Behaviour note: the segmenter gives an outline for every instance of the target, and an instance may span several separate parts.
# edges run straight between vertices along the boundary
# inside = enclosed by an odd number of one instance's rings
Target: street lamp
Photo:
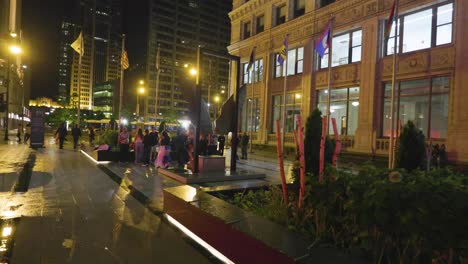
[[[140,117],[140,101],[139,99],[141,93],[143,95],[145,92],[145,88],[142,86],[140,86],[137,91],[137,108],[136,110],[137,122]],[[140,80],[139,83],[140,85],[144,84],[144,81]]]
[[[220,98],[219,96],[215,96],[214,99],[215,102],[217,107],[216,108],[215,117],[213,118],[216,118],[219,113],[219,106]]]
[[[8,134],[9,128],[8,124],[9,122],[9,90],[11,79],[10,81],[11,61],[11,55],[18,55],[22,53],[22,48],[16,45],[12,45],[7,49],[9,49],[9,53],[7,56],[7,68],[6,89],[6,96],[5,101],[6,99],[5,122],[5,131],[4,140],[7,141],[9,140]]]

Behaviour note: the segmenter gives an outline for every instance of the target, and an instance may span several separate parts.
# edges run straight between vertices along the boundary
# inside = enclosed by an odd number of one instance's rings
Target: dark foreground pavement
[[[198,248],[186,237],[130,195],[129,191],[119,186],[92,162],[78,152],[74,152],[68,145],[65,150],[59,150],[52,144],[45,149],[29,152],[29,148],[23,148],[24,153],[17,148],[10,149],[8,156],[18,158],[23,162],[32,156],[34,163],[27,174],[30,178],[25,191],[18,192],[11,188],[12,183],[3,185],[0,194],[0,212],[2,219],[0,224],[8,223],[13,225],[13,241],[8,249],[8,254],[4,255],[6,263],[212,263],[216,261],[213,257]],[[0,157],[3,161],[7,157],[2,155],[3,144],[0,148]],[[9,171],[15,171],[17,166]]]

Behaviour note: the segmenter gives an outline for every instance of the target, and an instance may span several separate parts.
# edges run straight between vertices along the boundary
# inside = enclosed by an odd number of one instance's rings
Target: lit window
[[[349,64],[361,61],[362,35],[362,30],[357,30],[334,36],[332,45],[332,67]],[[323,69],[328,67],[328,49],[323,58],[319,58],[319,68]]]
[[[413,13],[405,15],[401,15],[399,18],[399,25],[397,31],[397,49],[399,53],[405,53],[429,48],[441,45],[452,43],[453,39],[453,3],[448,3],[450,4],[438,5]],[[395,34],[394,32],[395,24],[393,24],[391,33],[386,45],[384,45],[384,55],[392,55],[394,48],[394,40]],[[400,37],[402,35],[402,40]]]
[[[304,54],[304,50],[303,46],[298,48],[288,50],[287,61],[287,72],[288,76],[293,75],[299,74],[303,72]],[[286,60],[282,66],[278,61],[279,54],[275,54],[275,61],[276,65],[275,69],[273,73],[275,78],[284,76],[286,72]]]

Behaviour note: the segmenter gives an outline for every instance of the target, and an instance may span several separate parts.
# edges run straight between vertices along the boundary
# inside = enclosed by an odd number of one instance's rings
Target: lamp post
[[[220,97],[218,96],[216,96],[215,95],[214,100],[216,104],[216,109],[214,119],[216,119],[219,113],[219,107]]]
[[[144,94],[145,92],[145,88],[141,85],[144,85],[144,81],[142,80],[140,80],[139,83],[140,86],[137,91],[137,101],[136,110],[137,122],[139,121],[140,117],[140,94]]]
[[[9,120],[9,90],[11,79],[10,75],[11,67],[11,54],[15,55],[19,55],[22,51],[20,46],[15,45],[13,45],[9,47],[9,53],[7,56],[7,69],[6,90],[6,96],[5,101],[6,99],[5,122],[5,131],[4,140],[7,141],[9,140],[8,134],[9,128],[9,124],[8,126]]]

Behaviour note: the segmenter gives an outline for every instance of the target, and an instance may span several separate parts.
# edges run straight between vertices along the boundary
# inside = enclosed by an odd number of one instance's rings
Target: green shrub
[[[308,175],[319,175],[320,146],[322,129],[322,121],[321,112],[316,108],[312,113],[307,119],[305,128],[304,149],[305,162],[306,166],[305,170]],[[334,146],[334,142],[327,137],[325,143],[325,163],[331,163],[332,159]]]
[[[418,168],[422,166],[425,159],[426,152],[425,145],[425,138],[423,134],[419,129],[415,127],[414,122],[409,121],[404,127],[402,132],[399,138],[396,156],[396,167],[411,170]]]
[[[306,190],[306,197],[302,209],[294,206],[297,202],[297,195],[291,192],[290,205],[286,206],[281,203],[281,190],[275,187],[269,191],[250,191],[236,196],[235,203],[244,208],[308,235],[311,240],[356,252],[377,263],[406,263],[428,263],[443,256],[450,256],[452,260],[443,263],[462,263],[460,259],[468,243],[468,177],[448,170],[434,170],[428,173],[419,170],[407,171],[390,171],[369,166],[363,166],[358,174],[338,171],[328,166],[326,173],[334,176],[333,180],[329,177],[325,177],[323,182],[319,183],[316,177],[311,178]]]
[[[114,148],[117,146],[118,135],[118,131],[117,130],[113,130],[109,129],[107,130],[105,130],[99,137],[98,144],[106,144]]]

